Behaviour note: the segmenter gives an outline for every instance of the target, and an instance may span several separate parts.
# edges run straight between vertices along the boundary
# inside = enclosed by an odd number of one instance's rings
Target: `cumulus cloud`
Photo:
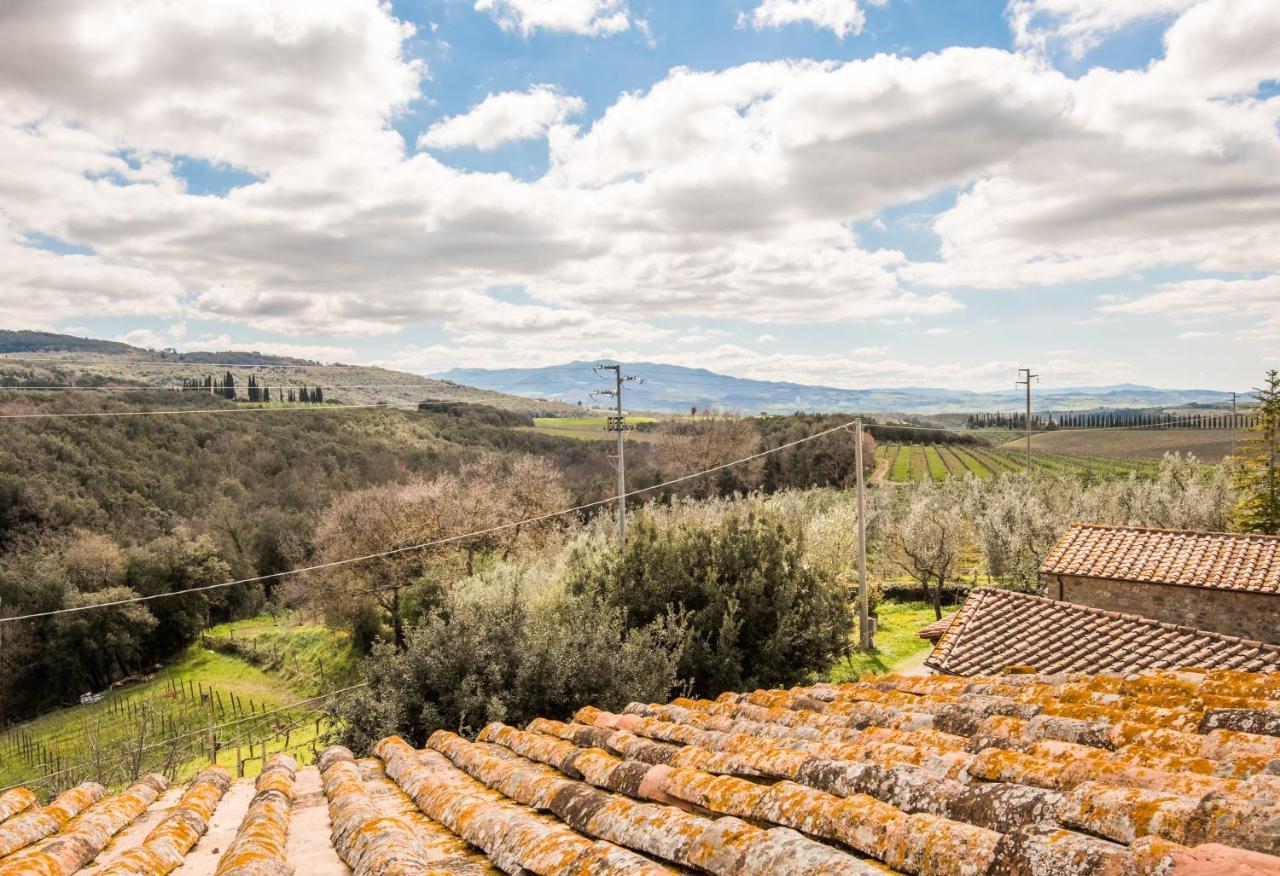
[[[386,149],[381,123],[417,96],[426,67],[403,56],[403,44],[414,31],[371,0],[334,0],[322,3],[297,3],[286,0],[229,0],[200,4],[139,0],[124,6],[87,0],[6,4],[0,15],[3,31],[0,76],[9,110],[68,119],[122,145],[144,143],[149,148],[263,171],[282,157],[346,144],[346,149]]]
[[[1006,8],[1016,43],[1023,48],[1045,51],[1050,43],[1059,41],[1065,45],[1072,57],[1079,59],[1107,36],[1137,22],[1178,14],[1195,5],[1199,0],[1076,0],[1013,0]]]
[[[764,0],[749,13],[739,13],[738,26],[742,27],[749,23],[757,30],[780,27],[807,21],[816,27],[830,30],[842,39],[847,36],[860,34],[865,23],[865,14],[859,4],[859,0]],[[881,5],[888,0],[870,0],[875,5]]]
[[[504,30],[516,30],[526,37],[538,30],[563,31],[590,36],[607,36],[628,30],[632,24],[626,0],[476,0],[475,9],[489,14]]]
[[[506,92],[491,94],[464,114],[448,117],[435,123],[419,137],[418,148],[452,149],[464,146],[474,146],[482,150],[491,150],[507,142],[544,137],[551,126],[583,111],[586,105],[579,97],[563,94],[552,85],[535,85],[525,92]]]
[[[903,274],[919,282],[1004,287],[1116,276],[1161,265],[1188,265],[1208,271],[1280,271],[1280,185],[1273,170],[1280,161],[1280,101],[1250,97],[1260,82],[1280,69],[1280,8],[1266,0],[1206,0],[1179,19],[1166,34],[1166,55],[1146,70],[1120,72],[1099,68],[1069,84],[1058,130],[1033,149],[1010,156],[990,173],[982,174],[932,226],[942,240],[940,262],[913,266]]]
[[[86,1],[0,6],[0,303],[12,324],[47,327],[102,314],[221,320],[294,336],[392,336],[407,324],[433,323],[456,339],[439,350],[524,358],[623,353],[659,319],[748,321],[762,326],[932,317],[957,311],[965,291],[1122,276],[1165,265],[1268,278],[1280,275],[1279,99],[1259,97],[1257,85],[1280,69],[1280,13],[1268,0],[1203,0],[1168,29],[1165,56],[1146,69],[1065,77],[1032,53],[960,48],[909,58],[882,55],[857,61],[749,63],[718,71],[673,70],[650,88],[624,94],[590,126],[568,126],[574,100],[550,89],[495,96],[427,133],[426,143],[484,145],[527,134],[549,137],[550,167],[537,181],[449,168],[428,151],[407,155],[391,120],[422,88],[424,69],[404,54],[411,30],[373,0],[301,5],[279,0],[227,0],[179,22],[172,3],[140,0],[126,17]],[[933,262],[863,245],[853,228],[887,209],[945,192],[960,193],[930,224],[941,244]],[[252,169],[258,180],[217,198],[188,193],[175,164],[181,155]],[[491,3],[482,12],[529,15],[529,28],[553,27],[551,15],[627,14],[623,4]],[[37,246],[35,233],[83,246],[84,254],[60,255]],[[523,288],[522,304],[493,298],[495,288]],[[1198,289],[1199,301],[1225,301],[1217,291]],[[777,373],[804,363],[778,359]]]

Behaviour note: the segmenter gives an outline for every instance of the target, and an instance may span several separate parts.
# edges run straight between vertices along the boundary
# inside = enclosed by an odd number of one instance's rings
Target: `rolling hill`
[[[625,371],[642,377],[645,383],[628,385],[626,399],[631,410],[682,411],[694,405],[751,413],[832,412],[889,412],[919,414],[982,411],[1019,411],[1024,398],[1017,390],[984,392],[940,388],[898,387],[852,389],[735,377],[706,370],[658,363],[624,363]],[[483,389],[565,402],[592,404],[591,392],[607,385],[592,369],[596,362],[580,361],[538,368],[454,369],[432,376]],[[1036,410],[1079,410],[1225,404],[1230,401],[1230,393],[1203,389],[1161,389],[1131,384],[1097,387],[1036,388]]]
[[[362,365],[324,364],[310,360],[239,351],[157,352],[125,344],[44,332],[22,331],[0,331],[0,386],[80,386],[100,391],[112,387],[166,388],[180,385],[184,379],[220,378],[228,366],[253,367],[258,382],[273,390],[321,385],[327,401],[348,404],[415,404],[426,400],[483,404],[534,416],[576,415],[581,409],[562,402],[542,402],[523,394],[507,394],[410,373]],[[245,376],[240,372],[236,382],[243,387]]]

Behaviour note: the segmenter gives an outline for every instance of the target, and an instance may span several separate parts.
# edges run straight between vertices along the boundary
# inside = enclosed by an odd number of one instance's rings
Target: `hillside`
[[[851,389],[734,377],[703,369],[648,362],[625,363],[625,372],[642,377],[645,382],[628,385],[626,397],[630,410],[687,411],[691,405],[746,413],[837,412],[892,412],[918,414],[984,411],[1016,411],[1022,408],[1025,398],[1017,391],[980,392],[939,388],[897,387]],[[605,382],[593,370],[594,362],[578,362],[538,368],[454,369],[433,376],[482,389],[585,405],[596,403],[591,392],[605,387]],[[1036,410],[1077,410],[1227,404],[1231,393],[1197,389],[1164,389],[1128,384],[1098,387],[1036,388]]]
[[[1233,437],[1238,441],[1244,438],[1245,433],[1225,430],[1170,429],[1166,430],[1065,431],[1036,434],[1032,438],[1033,451],[1041,451],[1054,454],[1087,455],[1117,459],[1157,459],[1168,453],[1194,454],[1200,461],[1214,463],[1220,462],[1233,451]],[[1025,448],[1025,440],[1017,439],[1004,444],[1006,448],[1021,450]]]
[[[526,396],[507,394],[405,372],[360,365],[324,364],[309,360],[238,351],[156,352],[117,342],[95,340],[45,332],[0,331],[0,385],[19,386],[77,385],[99,393],[110,387],[145,387],[149,390],[179,386],[186,380],[220,379],[231,365],[242,393],[250,367],[260,385],[270,388],[273,393],[291,388],[322,386],[326,401],[347,404],[414,404],[428,400],[484,404],[535,416],[574,415],[581,410],[574,405],[537,401]]]
[[[348,636],[319,625],[265,617],[212,627],[202,638],[207,648],[195,643],[158,671],[108,692],[99,702],[66,706],[0,731],[0,787],[28,782],[52,769],[62,771],[53,784],[61,788],[89,778],[122,787],[132,774],[132,759],[139,755],[142,770],[181,769],[207,761],[207,734],[201,729],[218,723],[219,762],[235,773],[256,774],[261,760],[244,763],[250,745],[267,744],[271,751],[287,748],[302,760],[328,723],[309,706],[289,708],[294,704],[356,682],[355,659]],[[171,738],[188,733],[175,744],[155,745],[154,740]]]

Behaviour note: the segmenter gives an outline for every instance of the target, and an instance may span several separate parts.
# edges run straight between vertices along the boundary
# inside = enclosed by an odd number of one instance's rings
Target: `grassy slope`
[[[157,672],[151,681],[115,691],[98,704],[65,707],[18,726],[0,737],[0,787],[28,781],[55,768],[42,761],[30,764],[13,748],[15,736],[26,735],[66,766],[91,760],[87,737],[97,733],[104,758],[110,761],[131,745],[137,723],[131,710],[150,709],[161,718],[156,728],[147,734],[148,744],[213,723],[222,724],[244,716],[230,709],[232,694],[247,707],[270,712],[319,694],[322,690],[349,685],[354,677],[356,658],[344,636],[314,624],[291,625],[266,617],[211,628],[209,636],[220,641],[234,640],[263,654],[262,664],[193,645],[177,660]],[[243,743],[238,753],[247,757],[249,741],[257,746],[265,742],[269,751],[288,749],[304,761],[310,756],[312,742],[327,729],[323,722],[317,726],[313,704],[219,731],[221,747],[217,761],[237,773],[237,742]],[[224,710],[172,696],[172,688],[189,684],[216,691]],[[207,762],[207,757],[190,757],[190,745],[180,756],[176,771],[185,777]],[[155,750],[146,768],[161,769],[165,750]],[[261,767],[260,758],[243,763],[244,775],[254,775]],[[191,746],[203,744],[190,737]],[[317,665],[325,667],[322,678]],[[77,772],[77,780],[88,776]]]
[[[1170,429],[1166,430],[1109,430],[1086,432],[1049,432],[1032,436],[1033,451],[1040,450],[1047,452],[1124,459],[1157,459],[1169,452],[1193,453],[1203,462],[1219,462],[1231,452],[1233,434],[1240,440],[1246,433],[1226,430]],[[1026,446],[1020,439],[1004,446],[1020,449]]]
[[[829,681],[836,682],[852,680],[865,673],[884,673],[900,668],[905,663],[921,656],[933,646],[917,636],[918,631],[935,620],[933,609],[927,602],[894,603],[885,601],[878,606],[878,630],[875,641],[876,650],[869,654],[856,652],[838,663],[829,673]]]

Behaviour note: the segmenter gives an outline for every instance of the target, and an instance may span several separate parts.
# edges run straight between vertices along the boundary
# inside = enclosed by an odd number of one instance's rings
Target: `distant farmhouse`
[[[1158,621],[1280,645],[1280,536],[1150,529],[1077,523],[1066,532],[1041,566],[1040,577],[1047,596],[1057,600],[1117,612],[1135,614]]]

